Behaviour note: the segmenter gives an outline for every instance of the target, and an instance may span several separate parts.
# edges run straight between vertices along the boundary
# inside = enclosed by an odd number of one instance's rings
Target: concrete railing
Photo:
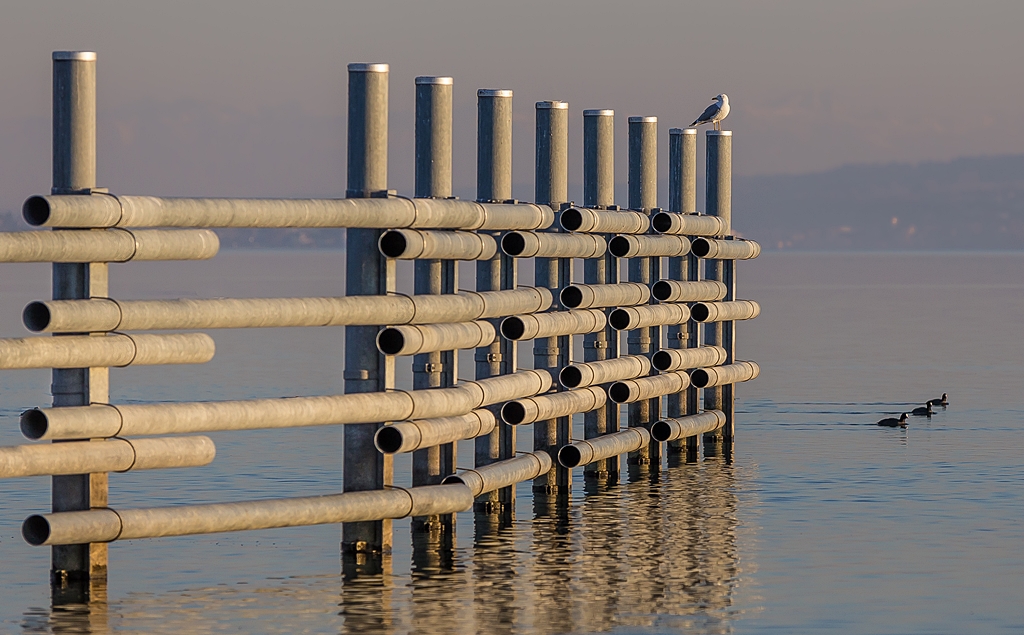
[[[757,364],[735,361],[735,321],[757,317],[759,304],[735,299],[735,261],[757,257],[759,244],[731,236],[731,131],[708,131],[705,214],[696,214],[696,130],[670,129],[668,210],[658,207],[656,117],[629,117],[628,210],[614,205],[613,111],[583,111],[584,195],[580,206],[568,200],[568,103],[537,102],[535,202],[516,202],[511,192],[512,90],[478,90],[477,201],[451,197],[451,77],[416,78],[416,198],[395,196],[387,182],[388,65],[349,65],[348,180],[345,199],[160,198],[107,192],[95,182],[95,53],[57,52],[53,58],[54,88],[53,193],[27,197],[22,212],[29,225],[51,230],[0,233],[0,262],[52,262],[54,297],[26,305],[22,319],[29,330],[58,336],[0,340],[0,369],[53,368],[54,403],[23,412],[20,429],[29,440],[62,442],[0,448],[0,478],[53,476],[52,511],[27,518],[22,533],[31,545],[53,545],[53,580],[88,580],[106,571],[106,541],[342,522],[342,551],[376,559],[391,542],[387,520],[412,516],[412,529],[452,529],[451,515],[474,507],[479,514],[514,517],[516,483],[533,480],[534,490],[567,502],[571,468],[583,465],[586,478],[617,478],[623,453],[632,465],[660,469],[662,444],[696,462],[702,438],[706,454],[729,453],[735,428],[733,385],[757,377]],[[160,403],[111,403],[107,367],[204,362],[214,356],[214,341],[203,333],[139,334],[130,331],[345,326],[345,394],[250,400]],[[106,473],[206,465],[215,458],[213,442],[204,436],[160,436],[343,424],[343,492],[333,495],[115,510],[108,506]],[[132,299],[111,298],[106,263],[139,260],[202,260],[215,256],[220,244],[211,228],[347,228],[345,297]],[[412,452],[412,486],[396,488],[389,455]],[[413,295],[397,294],[395,260],[413,260]],[[475,381],[458,380],[458,350],[475,349]],[[458,441],[474,442],[473,467],[455,474]],[[475,263],[476,291],[459,291],[459,260]],[[413,370],[412,389],[398,390],[393,367],[409,362]],[[517,454],[517,429],[533,427],[533,452]],[[533,340],[533,369],[520,369],[519,343]],[[519,279],[519,264],[533,258],[533,286]],[[573,428],[573,417],[583,418],[583,439]],[[572,358],[582,336],[583,360]],[[572,269],[582,259],[582,282]]]

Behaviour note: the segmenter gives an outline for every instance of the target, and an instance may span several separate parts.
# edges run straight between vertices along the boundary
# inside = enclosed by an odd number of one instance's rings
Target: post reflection
[[[475,534],[460,547],[451,532],[414,532],[411,552],[344,567],[344,574],[247,581],[171,593],[131,592],[109,603],[98,601],[24,612],[22,627],[25,632],[78,633],[122,632],[215,632],[253,628],[261,632],[329,631],[343,633],[496,633],[500,634],[628,631],[731,633],[738,576],[736,469],[722,457],[654,472],[644,469],[632,482],[596,484],[578,481],[575,498],[534,496],[532,517],[506,527],[499,517],[485,514],[474,517]]]

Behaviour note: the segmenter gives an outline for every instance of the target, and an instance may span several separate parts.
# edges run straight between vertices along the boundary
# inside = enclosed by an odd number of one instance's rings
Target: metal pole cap
[[[53,61],[96,61],[98,53],[89,51],[54,51],[52,54]]]

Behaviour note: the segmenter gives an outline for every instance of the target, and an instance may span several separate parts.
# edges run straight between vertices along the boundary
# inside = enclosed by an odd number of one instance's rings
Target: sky
[[[413,189],[413,80],[416,75],[454,76],[454,183],[457,194],[472,197],[475,190],[475,89],[514,89],[514,178],[517,198],[532,199],[534,101],[557,99],[570,102],[570,198],[581,185],[582,109],[615,108],[617,132],[617,181],[625,183],[626,116],[658,116],[661,170],[664,174],[668,128],[688,125],[719,92],[729,93],[733,109],[725,127],[735,130],[734,165],[736,175],[801,174],[853,163],[944,161],[958,156],[1024,153],[1024,83],[1018,66],[1024,57],[1023,2],[861,1],[857,2],[596,0],[469,0],[340,2],[228,0],[25,2],[6,0],[0,28],[0,209],[18,209],[24,197],[49,189],[51,50],[98,51],[98,184],[119,193],[194,196],[334,196],[344,194],[346,63],[385,62],[391,64],[390,186],[408,194]]]

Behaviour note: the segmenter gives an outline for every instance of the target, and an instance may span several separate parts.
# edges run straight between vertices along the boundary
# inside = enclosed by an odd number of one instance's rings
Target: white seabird
[[[727,117],[730,111],[728,96],[723,93],[714,98],[715,102],[708,106],[705,110],[690,126],[693,127],[707,123],[712,123],[715,130],[721,130],[720,124],[723,119]]]

